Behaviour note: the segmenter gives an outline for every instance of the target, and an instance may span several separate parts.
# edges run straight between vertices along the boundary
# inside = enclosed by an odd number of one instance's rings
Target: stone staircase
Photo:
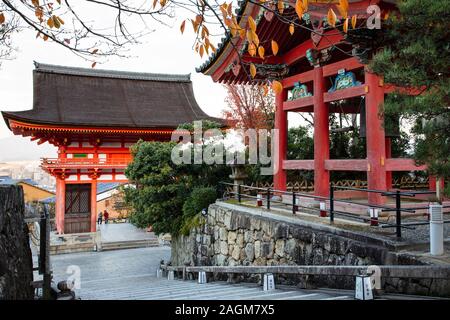
[[[139,248],[150,247],[157,247],[159,246],[159,242],[157,238],[152,238],[154,239],[136,240],[120,241],[116,241],[102,242],[102,251],[116,250],[125,249]]]

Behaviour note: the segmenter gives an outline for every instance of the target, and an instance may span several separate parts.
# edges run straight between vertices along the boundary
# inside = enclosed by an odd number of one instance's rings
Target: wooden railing
[[[121,167],[125,168],[131,160],[130,158],[68,158],[43,158],[40,166],[47,168],[59,168],[63,167],[68,168],[91,167],[115,167],[113,168]]]
[[[429,185],[429,177],[421,178],[404,176],[393,180],[392,187],[396,189],[428,189]],[[314,190],[314,186],[313,182],[305,180],[301,180],[303,181],[289,182],[287,184],[287,191],[292,192],[309,192]],[[363,188],[361,189],[367,188],[367,181],[363,180],[339,180],[335,182],[334,181],[333,186],[338,187]],[[262,188],[273,188],[273,182],[253,182],[247,186]]]

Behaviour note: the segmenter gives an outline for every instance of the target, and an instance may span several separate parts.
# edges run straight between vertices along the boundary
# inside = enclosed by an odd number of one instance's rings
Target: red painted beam
[[[324,93],[324,101],[327,102],[337,101],[350,98],[363,96],[367,93],[368,89],[369,88],[364,85],[353,87],[352,87],[345,89],[338,90],[334,92],[329,93],[329,92]]]
[[[306,50],[313,48],[320,50],[326,48],[339,43],[343,41],[343,37],[340,33],[339,35],[335,30],[331,30],[333,31],[326,32],[322,38],[318,46],[315,47],[312,40],[305,41],[287,52],[283,55],[280,56],[275,60],[279,63],[285,63],[291,65],[306,56]]]
[[[287,111],[310,112],[308,111],[303,110],[306,109],[310,110],[314,103],[313,100],[313,96],[309,97],[305,97],[290,101],[285,101],[283,104],[283,111]]]
[[[340,69],[344,69],[347,71],[365,67],[355,58],[353,57],[323,66],[323,71],[324,77],[332,76],[333,75],[337,74]]]
[[[304,83],[309,82],[313,80],[313,70],[311,70],[306,72],[288,77],[282,80],[282,84],[284,88],[289,88],[293,87],[296,82],[299,82]]]
[[[388,158],[390,159],[386,159],[386,171],[416,171],[427,170],[427,166],[426,165],[416,166],[414,159],[404,158]]]
[[[367,160],[365,159],[331,159],[329,160],[325,160],[325,169],[331,171],[367,171]]]
[[[283,169],[288,170],[314,170],[314,160],[287,160],[283,161]]]
[[[330,64],[323,66],[323,73],[324,77],[328,77],[337,74],[340,69],[351,70],[358,69],[364,66],[358,62],[357,59],[352,57],[352,58],[347,59]],[[306,83],[313,80],[313,70],[312,70],[299,74],[297,74],[283,79],[282,83],[284,88],[288,88],[293,87],[296,82]]]

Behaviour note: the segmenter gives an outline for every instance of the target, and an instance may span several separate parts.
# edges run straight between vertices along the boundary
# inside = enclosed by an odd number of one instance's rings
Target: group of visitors
[[[101,225],[103,220],[105,221],[105,225],[106,224],[108,223],[109,215],[109,214],[106,209],[102,212],[101,210],[98,215],[97,223]]]

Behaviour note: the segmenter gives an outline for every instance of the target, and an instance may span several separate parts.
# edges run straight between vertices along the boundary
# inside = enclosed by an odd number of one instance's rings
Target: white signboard
[[[275,288],[274,278],[273,274],[264,274],[263,283],[263,290],[266,291],[274,290]]]
[[[203,284],[207,283],[206,274],[206,272],[202,271],[200,272],[199,273],[198,278],[198,282],[199,284]]]
[[[370,276],[356,276],[355,295],[355,299],[362,300],[373,300],[373,297],[371,280]]]

